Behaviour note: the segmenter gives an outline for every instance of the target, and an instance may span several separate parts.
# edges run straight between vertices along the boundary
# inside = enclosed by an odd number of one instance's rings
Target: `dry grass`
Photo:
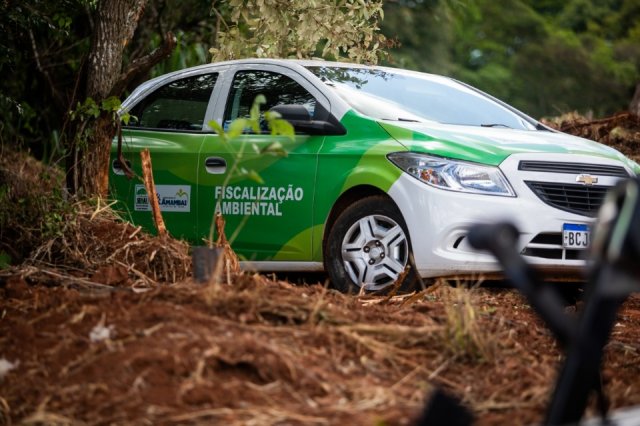
[[[109,205],[98,199],[94,206],[84,202],[76,203],[57,233],[34,250],[30,258],[30,264],[66,269],[72,268],[91,273],[91,277],[97,281],[106,284],[119,284],[131,285],[137,288],[156,286],[160,283],[172,283],[184,280],[191,272],[191,262],[188,243],[167,237],[153,237],[128,223],[122,222]]]
[[[0,164],[0,250],[8,253],[15,265],[25,261],[24,277],[40,273],[48,276],[53,280],[60,280],[78,286],[96,284],[130,286],[140,289],[156,286],[160,283],[172,283],[184,280],[191,272],[191,260],[187,243],[169,238],[153,237],[128,223],[121,221],[112,208],[113,204],[100,199],[84,201],[66,200],[62,191],[63,174],[55,167],[45,167],[27,154],[13,152],[3,147]]]
[[[496,348],[495,336],[488,330],[482,327],[480,320],[480,313],[477,306],[476,287],[461,283],[453,287],[445,286],[441,290],[445,307],[446,320],[443,332],[443,344],[452,356],[462,358],[474,362],[493,362]]]

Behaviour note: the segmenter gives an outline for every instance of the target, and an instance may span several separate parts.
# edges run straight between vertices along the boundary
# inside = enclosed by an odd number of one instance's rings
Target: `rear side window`
[[[166,129],[189,131],[202,131],[206,111],[213,88],[217,79],[217,74],[205,74],[177,80],[165,85],[153,92],[132,108],[131,112],[132,118],[128,126],[145,128]]]
[[[289,77],[278,73],[263,71],[241,71],[235,74],[225,109],[224,120],[225,128],[233,120],[237,118],[249,118],[251,107],[256,97],[261,94],[266,97],[266,104],[260,108],[263,112],[272,108],[277,105],[285,104],[289,105],[294,104],[303,105],[313,118],[316,107],[316,100],[305,88]]]

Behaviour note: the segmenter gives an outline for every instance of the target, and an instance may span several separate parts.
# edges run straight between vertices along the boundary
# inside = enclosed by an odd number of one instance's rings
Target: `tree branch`
[[[139,76],[146,73],[154,66],[162,60],[169,56],[177,44],[177,40],[172,32],[167,32],[164,38],[162,45],[149,54],[133,61],[126,70],[121,75],[119,79],[113,87],[109,95],[110,96],[117,96],[119,97],[126,88],[128,84]]]
[[[42,74],[49,85],[50,91],[58,107],[63,107],[64,103],[62,97],[58,91],[48,71],[43,67],[40,59],[40,55],[37,47],[35,38],[32,30],[30,27],[29,31],[29,35],[30,39],[37,70]]]

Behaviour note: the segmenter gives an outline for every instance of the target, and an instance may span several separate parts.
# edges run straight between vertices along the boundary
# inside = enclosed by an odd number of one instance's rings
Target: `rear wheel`
[[[391,200],[383,196],[371,196],[355,202],[341,213],[328,235],[325,260],[325,268],[334,287],[343,292],[358,292],[362,289],[369,291],[385,290],[391,288],[409,265],[410,269],[401,284],[405,289],[415,282],[415,269],[411,263],[412,258],[408,233],[401,213]]]

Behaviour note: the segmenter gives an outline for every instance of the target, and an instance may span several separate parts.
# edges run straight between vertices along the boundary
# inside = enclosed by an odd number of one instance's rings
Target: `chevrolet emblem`
[[[582,183],[587,186],[590,186],[596,183],[598,183],[598,177],[592,176],[588,174],[581,174],[576,177],[576,182]]]

